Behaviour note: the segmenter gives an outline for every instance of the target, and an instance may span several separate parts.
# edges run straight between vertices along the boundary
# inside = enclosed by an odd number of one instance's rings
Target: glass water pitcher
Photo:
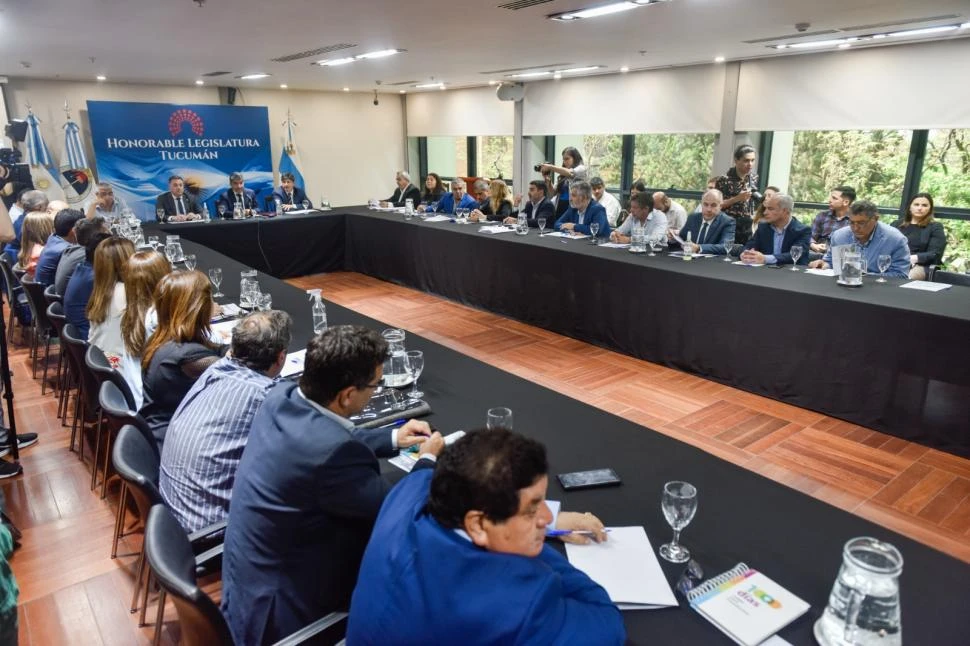
[[[387,329],[382,332],[382,336],[389,345],[388,356],[384,363],[383,372],[383,382],[388,387],[400,387],[410,383],[411,379],[404,342],[406,333],[400,329]]]

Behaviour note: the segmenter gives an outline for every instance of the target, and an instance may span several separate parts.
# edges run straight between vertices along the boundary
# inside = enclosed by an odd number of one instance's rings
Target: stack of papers
[[[211,326],[210,339],[215,342],[221,344],[229,344],[232,339],[232,331],[239,322],[239,319],[231,319]]]
[[[423,219],[426,222],[442,222],[451,220],[451,217],[446,215],[434,215]]]
[[[605,589],[614,603],[620,610],[650,609],[677,606],[678,604],[662,570],[644,528],[640,526],[610,528],[608,540],[602,543],[592,543],[585,545],[566,544],[567,557],[572,565],[586,574]]]
[[[737,265],[741,265],[751,267],[760,267],[764,266],[764,263],[757,263],[759,264],[751,263],[746,263],[742,261],[735,261],[731,264]]]
[[[820,269],[808,268],[810,269],[805,269],[805,273],[813,275],[830,277],[834,277],[837,275],[834,269]]]
[[[507,227],[503,225],[488,225],[484,226],[481,226],[479,230],[480,233],[496,234],[514,232],[514,229]]]
[[[952,285],[944,283],[938,283],[926,281],[912,281],[899,286],[902,288],[924,291],[937,292],[949,289]]]
[[[551,232],[543,235],[543,237],[556,237],[574,239],[581,239],[591,237],[586,234],[577,233],[561,232]]]
[[[708,258],[715,257],[716,254],[711,254],[695,253],[697,254],[692,254],[692,258]],[[683,257],[686,255],[681,251],[676,251],[669,253],[670,256],[677,257]],[[742,264],[738,262],[737,264]]]
[[[631,247],[629,243],[616,243],[610,242],[608,243],[601,243],[599,246],[606,248],[613,248],[623,249]]]
[[[295,209],[293,210],[285,211],[284,214],[305,214],[312,213],[314,209]]]

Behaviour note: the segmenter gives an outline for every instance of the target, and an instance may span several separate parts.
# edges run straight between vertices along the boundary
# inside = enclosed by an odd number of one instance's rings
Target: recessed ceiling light
[[[339,66],[355,62],[356,59],[353,57],[346,57],[330,60],[324,60],[318,61],[314,64],[321,66]]]
[[[851,47],[851,43],[847,42],[839,45],[838,44],[838,49],[847,49]]]
[[[442,85],[439,85],[438,89],[443,91],[443,90],[447,89],[446,88],[444,84],[440,84]]]
[[[399,93],[402,94],[406,94],[406,90],[399,90]]]
[[[622,73],[626,73],[629,72],[629,67],[625,66],[622,66],[619,71]]]
[[[960,29],[965,29],[970,28],[970,22],[967,22],[960,25]]]
[[[200,86],[204,85],[204,81],[200,79],[195,81],[195,85]]]
[[[101,81],[105,81],[107,80],[106,76],[102,75],[98,75],[96,78],[96,80]]]
[[[243,75],[238,77],[241,80],[255,80],[265,78],[271,75],[267,73],[254,73],[252,74]]]
[[[885,34],[876,34],[872,36],[872,39],[884,39],[888,36]]]
[[[382,58],[398,54],[402,50],[392,49],[386,49],[367,53],[361,54],[355,57],[357,59],[369,59]]]
[[[654,4],[664,0],[630,0],[597,5],[584,9],[549,15],[547,18],[560,21],[572,21],[582,19],[599,17],[627,11],[643,6]]]
[[[533,78],[550,75],[553,72],[549,71],[538,71],[536,72],[532,72],[520,73],[508,75],[509,78]]]
[[[435,88],[444,89],[444,83],[440,82],[431,83],[415,85],[414,88],[419,89],[430,89]]]
[[[591,71],[603,68],[605,66],[599,65],[594,65],[592,66],[588,66],[566,69],[562,70],[558,70],[554,73],[577,73]]]
[[[288,87],[288,85],[286,84],[280,84],[280,88],[283,89],[287,89]]]
[[[324,60],[316,61],[313,65],[324,66],[337,66],[344,65],[355,62],[359,60],[376,59],[392,56],[407,51],[402,49],[386,49],[382,50],[378,50],[357,55],[330,60]]]
[[[488,83],[488,85],[493,86],[497,84],[497,81],[493,80],[489,80]]]
[[[955,30],[959,28],[957,25],[947,25],[945,26],[941,26],[901,31],[890,33],[889,36],[894,37],[910,37],[933,34]]]
[[[350,90],[350,88],[348,87],[344,87],[343,90],[345,92],[349,92]]]
[[[717,56],[714,58],[714,62],[717,63],[721,63],[725,62],[725,57],[723,56]]]
[[[558,80],[562,78],[562,73],[560,72],[556,72],[553,74],[553,78],[556,80]]]
[[[774,47],[777,49],[784,49],[788,48],[795,49],[811,49],[833,47],[840,45],[844,43],[858,40],[858,38],[845,38],[843,39],[833,39],[817,41],[813,41],[784,45],[778,45]]]

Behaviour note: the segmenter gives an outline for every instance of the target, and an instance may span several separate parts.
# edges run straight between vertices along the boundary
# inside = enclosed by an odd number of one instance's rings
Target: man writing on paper
[[[627,218],[618,228],[612,232],[610,238],[612,242],[625,244],[630,243],[634,225],[645,227],[645,239],[649,240],[661,237],[666,240],[667,219],[664,213],[656,209],[652,210],[653,202],[651,196],[643,192],[638,194],[631,199],[631,217]]]
[[[605,208],[592,200],[592,189],[590,183],[584,180],[573,181],[569,188],[569,207],[555,223],[554,230],[592,235],[590,225],[596,222],[599,226],[596,237],[603,238],[610,238],[610,229]]]
[[[832,248],[853,243],[861,247],[868,274],[878,270],[878,256],[889,255],[892,263],[883,276],[897,278],[908,278],[910,267],[910,256],[907,238],[899,230],[879,221],[878,207],[870,201],[855,202],[850,208],[849,226],[841,228],[832,234],[829,245],[823,258],[809,263],[810,268],[827,269],[832,267]]]
[[[764,215],[754,235],[746,244],[740,258],[745,264],[758,265],[773,265],[794,264],[790,249],[794,246],[801,246],[802,254],[798,260],[798,264],[808,264],[808,250],[811,239],[811,228],[795,219],[791,212],[795,201],[789,196],[781,193],[764,198]]]
[[[382,508],[364,557],[351,606],[347,639],[352,644],[393,644],[396,635],[410,643],[454,643],[470,638],[474,643],[505,644],[622,644],[626,636],[622,618],[606,591],[545,543],[546,532],[554,520],[545,500],[548,481],[548,463],[543,445],[506,429],[471,432],[443,451],[435,471],[427,470],[409,476],[392,491]],[[558,529],[589,530],[597,541],[607,540],[602,523],[590,514],[561,512],[555,520]],[[572,535],[571,542],[590,541],[586,536]]]

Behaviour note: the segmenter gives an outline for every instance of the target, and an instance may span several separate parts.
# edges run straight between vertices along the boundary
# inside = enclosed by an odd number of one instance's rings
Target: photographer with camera
[[[745,244],[751,236],[753,218],[756,202],[762,201],[762,196],[757,190],[758,176],[754,171],[756,160],[756,150],[751,146],[746,144],[737,147],[734,153],[734,166],[716,180],[715,188],[723,194],[724,199],[720,210],[736,220],[735,235],[735,244]]]
[[[539,163],[534,167],[535,171],[541,173],[546,183],[546,192],[556,204],[556,217],[561,216],[569,207],[569,185],[571,181],[587,179],[587,170],[580,152],[574,147],[565,147],[562,152],[562,166],[557,166],[548,162]],[[558,181],[554,184],[554,173],[559,175]]]

